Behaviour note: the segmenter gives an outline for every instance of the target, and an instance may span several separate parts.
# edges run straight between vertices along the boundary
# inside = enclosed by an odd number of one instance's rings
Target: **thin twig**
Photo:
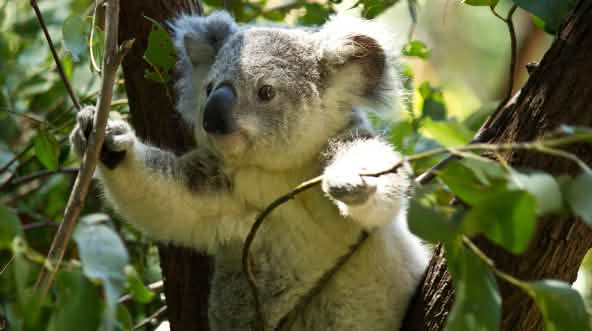
[[[132,328],[132,330],[138,330],[153,323],[154,320],[158,320],[166,311],[167,310],[167,306],[165,305],[161,307],[154,313],[141,321]]]
[[[13,186],[20,185],[27,183],[33,180],[49,176],[60,174],[77,174],[79,169],[74,167],[70,167],[66,168],[59,168],[55,170],[43,170],[39,171],[23,176],[15,178],[9,182],[9,186]]]
[[[28,145],[28,146],[15,156],[9,161],[1,168],[0,169],[0,174],[1,174],[7,171],[10,167],[11,166],[23,156],[31,149],[33,148],[33,144]]]
[[[131,47],[133,41],[126,41],[120,48],[117,43],[118,35],[119,0],[107,0],[106,16],[105,53],[103,60],[103,73],[100,93],[97,102],[93,128],[89,136],[87,149],[81,160],[80,171],[76,179],[66,206],[63,219],[54,238],[48,254],[48,260],[56,261],[56,266],[60,264],[86,197],[91,180],[99,158],[100,148],[103,143],[113,91],[117,70],[124,56]],[[46,296],[55,276],[57,269],[50,272],[42,270],[37,281],[36,287],[42,297]]]
[[[40,24],[46,39],[51,51],[53,57],[61,78],[73,104],[75,105],[76,109],[80,110],[81,106],[74,92],[66,75],[61,62],[56,51],[52,40],[47,29],[47,27],[37,4],[36,0],[30,0],[30,3],[34,10],[38,20]]]
[[[265,319],[263,314],[258,290],[255,277],[251,268],[251,264],[249,260],[250,256],[250,249],[257,232],[265,219],[274,209],[292,199],[296,195],[321,183],[322,177],[320,176],[302,183],[299,185],[292,191],[276,199],[270,204],[258,215],[247,236],[243,247],[242,256],[242,263],[243,271],[247,277],[248,282],[252,292],[255,302],[255,308],[259,324],[259,329],[262,329]]]

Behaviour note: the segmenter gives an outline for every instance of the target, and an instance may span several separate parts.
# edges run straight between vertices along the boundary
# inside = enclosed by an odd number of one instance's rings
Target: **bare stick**
[[[44,34],[49,46],[61,78],[73,104],[75,105],[76,109],[80,110],[81,106],[68,80],[60,60],[56,51],[51,37],[48,32],[47,27],[37,4],[36,0],[30,0],[30,3],[34,10],[38,20],[42,28]]]
[[[132,330],[138,330],[143,328],[149,325],[154,321],[156,320],[157,321],[163,316],[167,309],[167,305],[165,305],[161,307],[154,313],[141,321],[132,328]]]
[[[54,170],[43,170],[39,171],[23,176],[15,178],[8,183],[8,186],[12,186],[21,185],[29,182],[33,180],[49,176],[60,174],[76,174],[80,169],[73,167],[68,168],[61,168]]]
[[[113,91],[117,70],[125,54],[131,46],[132,41],[126,41],[120,48],[117,43],[118,35],[119,0],[107,0],[106,5],[106,18],[105,55],[103,61],[103,73],[100,93],[97,102],[93,128],[89,137],[87,149],[81,160],[80,171],[76,179],[65,210],[63,219],[53,240],[47,259],[56,263],[56,267],[53,271],[42,270],[37,281],[36,287],[42,297],[46,295],[51,285],[70,239],[75,225],[86,197],[91,180],[99,158],[100,148],[103,142]]]

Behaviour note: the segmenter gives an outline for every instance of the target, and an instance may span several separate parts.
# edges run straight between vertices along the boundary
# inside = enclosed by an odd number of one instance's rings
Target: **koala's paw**
[[[101,162],[109,169],[113,169],[124,160],[127,151],[131,149],[135,140],[135,135],[129,124],[121,120],[109,120],[106,127],[104,143],[101,149],[100,158]],[[84,153],[88,144],[88,139],[94,125],[94,121],[95,107],[86,107],[77,114],[77,123],[70,136],[70,141],[74,151],[80,158]]]
[[[354,169],[338,169],[330,167],[324,171],[321,187],[323,191],[334,200],[340,201],[348,205],[360,205],[367,201],[376,191],[375,179],[371,177],[364,177],[359,175],[365,171],[361,170],[358,172]]]

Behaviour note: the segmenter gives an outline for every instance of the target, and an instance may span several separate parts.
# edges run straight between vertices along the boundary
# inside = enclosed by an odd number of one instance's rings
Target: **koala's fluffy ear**
[[[383,100],[389,92],[396,92],[397,88],[392,73],[394,64],[393,47],[387,32],[376,23],[354,17],[341,15],[332,17],[316,34],[319,41],[321,52],[319,56],[321,64],[328,73],[329,77],[340,81],[344,91],[371,101]]]
[[[238,30],[237,25],[231,16],[226,12],[216,12],[206,17],[192,16],[180,16],[171,23],[175,44],[179,57],[185,56],[194,67],[208,66],[212,64],[218,51],[222,46],[227,38]]]

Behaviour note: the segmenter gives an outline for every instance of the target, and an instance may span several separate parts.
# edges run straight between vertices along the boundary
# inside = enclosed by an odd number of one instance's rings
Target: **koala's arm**
[[[226,190],[228,186],[224,176],[220,173],[214,156],[204,150],[196,150],[178,158],[172,153],[141,142],[127,123],[119,120],[109,120],[101,155],[102,162],[98,167],[98,176],[102,184],[107,201],[126,219],[159,240],[192,247],[212,253],[223,239],[225,232],[220,229],[220,214],[232,215],[235,204],[231,200]],[[91,129],[94,109],[86,108],[78,114],[78,122],[70,137],[75,152],[80,156],[86,148],[86,138]]]
[[[397,172],[383,175],[378,177],[368,176],[359,176],[365,174],[377,173],[389,169],[402,159],[401,155],[394,151],[393,147],[379,138],[362,138],[345,141],[334,141],[329,147],[327,155],[328,161],[323,173],[322,189],[336,204],[342,215],[351,218],[365,228],[369,229],[389,223],[405,208],[409,189],[409,171],[406,165],[399,168]]]

